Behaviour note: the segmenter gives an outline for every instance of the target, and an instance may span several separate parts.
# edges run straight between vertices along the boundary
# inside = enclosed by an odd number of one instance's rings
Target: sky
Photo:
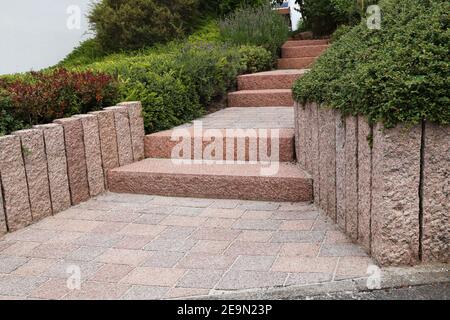
[[[0,74],[5,74],[37,70],[56,64],[69,53],[83,40],[89,37],[88,26],[86,16],[89,10],[89,4],[94,0],[0,0]],[[68,9],[72,9],[71,13],[67,13]],[[67,26],[69,20],[71,28]],[[78,29],[77,21],[80,21]],[[75,7],[70,6],[77,6],[79,10]],[[78,11],[80,14],[78,19]]]

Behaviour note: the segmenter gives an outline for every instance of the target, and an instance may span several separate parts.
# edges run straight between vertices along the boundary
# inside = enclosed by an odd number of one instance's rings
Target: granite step
[[[238,76],[238,90],[250,90],[273,89],[291,89],[295,81],[304,74],[308,70],[294,69],[289,69],[285,70],[278,70],[244,75]]]
[[[177,163],[169,159],[145,159],[145,160],[109,171],[108,176],[110,191],[120,193],[127,193],[172,196],[227,199],[278,201],[299,202],[312,200],[312,178],[295,164],[278,162],[272,163],[270,168],[262,163],[210,164],[205,163],[199,164],[190,163],[186,164]]]
[[[306,69],[311,67],[314,63],[317,58],[318,57],[306,57],[302,58],[284,58],[278,59],[277,66],[277,68],[282,70],[289,69]]]
[[[297,47],[313,45],[326,45],[330,42],[329,41],[328,39],[319,39],[317,40],[292,40],[286,41],[284,45],[282,46],[283,48],[290,47]]]
[[[317,57],[321,55],[328,47],[328,45],[307,45],[309,46],[287,47],[283,47],[282,50],[282,58],[298,58],[313,57]]]
[[[244,90],[233,92],[228,94],[228,107],[265,107],[282,106],[286,106],[293,107],[294,102],[291,89],[264,89],[262,90]]]

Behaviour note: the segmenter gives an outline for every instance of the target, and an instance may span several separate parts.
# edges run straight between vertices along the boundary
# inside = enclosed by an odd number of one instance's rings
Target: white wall
[[[89,37],[87,33],[88,27],[86,16],[88,12],[89,4],[94,0],[0,0],[0,74],[4,74],[37,70],[53,65],[60,61],[78,45],[80,41]],[[67,10],[72,4],[80,7],[81,17],[80,29],[69,29],[66,24],[69,17]]]

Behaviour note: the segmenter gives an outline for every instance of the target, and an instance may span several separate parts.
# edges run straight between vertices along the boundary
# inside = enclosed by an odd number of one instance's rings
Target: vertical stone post
[[[32,222],[32,217],[31,212],[24,164],[23,162],[20,138],[16,136],[4,136],[0,138],[0,175],[2,182],[5,209],[8,227],[9,231],[15,231],[27,226]]]
[[[7,233],[6,216],[6,214],[4,208],[4,204],[2,190],[1,174],[0,177],[0,236],[6,233]]]
[[[314,203],[318,206],[320,206],[320,183],[319,160],[319,109],[317,104],[313,103],[311,106],[311,156],[312,160],[311,163],[312,165],[311,172],[314,182]]]
[[[312,125],[313,127],[312,120],[312,108],[311,104],[306,104],[304,107],[305,114],[305,118],[304,119],[306,124],[305,127],[304,131],[305,135],[305,169],[312,177],[312,155],[311,157],[312,151]]]
[[[414,264],[418,261],[419,245],[419,197],[421,141],[422,131],[420,125],[409,129],[401,124],[392,129],[383,129],[383,124],[377,124],[374,130],[374,136],[372,156],[372,255],[382,265],[403,265]]]
[[[134,161],[131,138],[130,126],[129,122],[128,111],[126,107],[121,107],[117,106],[115,107],[111,107],[104,109],[106,110],[114,112],[116,133],[117,134],[118,156],[120,166],[124,166],[130,164]]]
[[[98,195],[105,191],[105,182],[102,164],[99,130],[97,117],[94,115],[78,115],[75,117],[80,119],[83,127],[85,152],[87,170],[87,174],[90,196],[93,197]]]
[[[34,222],[52,214],[52,210],[49,185],[47,162],[44,140],[42,131],[34,129],[24,130],[13,133],[21,139],[21,145],[27,179],[30,203],[32,217]]]
[[[117,136],[115,126],[115,120],[114,111],[98,111],[90,113],[97,116],[99,127],[100,144],[101,148],[103,169],[104,170],[105,184],[106,189],[108,185],[107,175],[109,170],[119,167],[119,162],[117,140]]]
[[[57,124],[48,124],[35,126],[34,128],[42,131],[45,144],[45,150],[46,154],[51,201],[53,214],[63,211],[70,207],[71,203],[67,169],[66,151],[64,137],[64,130],[62,126]]]
[[[145,131],[144,126],[143,111],[141,102],[123,102],[118,105],[127,108],[128,112],[130,127],[131,138],[133,153],[134,161],[139,161],[144,159],[144,143]]]
[[[345,156],[346,132],[345,122],[340,113],[336,111],[335,115],[336,127],[336,219],[337,223],[342,230],[345,230],[346,217],[345,212],[346,211],[345,192],[346,160]]]
[[[72,205],[75,205],[88,200],[90,196],[87,175],[87,170],[85,153],[84,140],[83,127],[80,119],[74,118],[67,118],[55,120],[55,123],[62,125],[64,129],[68,174]]]
[[[423,202],[422,225],[423,229],[422,248],[422,258],[423,262],[440,262],[447,263],[450,258],[450,151],[450,126],[443,126],[430,123],[426,123],[424,130],[425,135],[423,140],[424,144],[423,149]]]
[[[349,116],[345,118],[346,126],[345,159],[345,191],[346,233],[351,239],[356,240],[358,235],[358,156],[358,126],[357,117]]]
[[[371,232],[370,228],[371,224],[371,209],[372,201],[371,196],[372,190],[372,158],[371,139],[373,139],[371,127],[364,116],[359,116],[358,119],[358,242],[370,253]]]

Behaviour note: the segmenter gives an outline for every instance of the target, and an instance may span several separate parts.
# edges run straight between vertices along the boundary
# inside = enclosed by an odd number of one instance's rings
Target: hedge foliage
[[[345,115],[365,114],[371,122],[382,122],[387,127],[392,127],[399,123],[417,124],[423,119],[440,124],[450,124],[449,81],[449,25],[448,2],[441,0],[381,0],[379,4],[382,11],[381,30],[370,30],[365,21],[341,36],[317,62],[311,71],[294,84],[294,97],[302,103],[315,101],[339,110]]]
[[[100,109],[115,103],[118,97],[118,90],[116,80],[111,76],[103,73],[85,72],[70,72],[64,69],[57,69],[52,71],[40,72],[32,72],[24,75],[12,76],[0,79],[0,135],[32,126],[36,124],[49,123],[55,119]]]

